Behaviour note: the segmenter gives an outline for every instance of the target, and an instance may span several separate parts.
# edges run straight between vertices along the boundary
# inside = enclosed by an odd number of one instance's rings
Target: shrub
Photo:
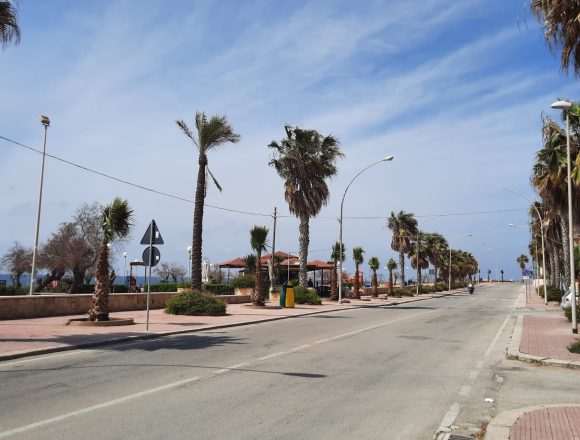
[[[435,291],[433,287],[434,286],[424,285],[420,285],[419,288],[419,294],[422,294],[431,293]]]
[[[0,296],[9,296],[22,295],[26,295],[29,293],[29,289],[24,287],[17,288],[13,286],[0,286]]]
[[[315,293],[303,287],[299,286],[294,288],[295,299],[295,303],[300,304],[305,304],[320,305],[321,301],[320,297]]]
[[[569,345],[568,348],[568,349],[570,352],[580,354],[580,340],[576,340],[576,341]]]
[[[548,301],[551,301],[560,302],[562,298],[564,291],[554,286],[547,286],[546,291],[547,289],[547,297]],[[544,295],[544,291],[543,286],[540,286],[537,290],[538,293],[543,299]]]
[[[196,291],[195,291],[178,294],[166,301],[165,308],[166,313],[178,315],[201,315],[220,316],[226,314],[226,305],[224,302],[217,299],[212,295],[204,292]]]
[[[255,286],[255,277],[252,275],[243,275],[245,276],[240,276],[235,278],[230,282],[230,286],[233,288],[254,288]]]
[[[191,282],[179,282],[178,284],[177,282],[177,287],[180,288],[192,288],[192,286]]]
[[[223,284],[205,284],[203,287],[205,291],[209,292],[215,295],[233,295],[234,293],[234,289],[232,286]]]
[[[155,284],[151,284],[150,288],[151,292],[177,292],[178,284],[179,283],[157,283]],[[145,283],[144,287],[145,291],[147,291],[147,287]]]
[[[570,309],[568,310],[564,310],[564,313],[569,322],[573,321],[572,320],[572,310]],[[577,317],[580,316],[580,304],[578,304],[577,307],[577,314],[576,312]]]
[[[415,295],[415,289],[404,287],[400,287],[402,288],[396,288],[394,291],[394,296],[399,297],[399,298],[405,296],[411,296]]]

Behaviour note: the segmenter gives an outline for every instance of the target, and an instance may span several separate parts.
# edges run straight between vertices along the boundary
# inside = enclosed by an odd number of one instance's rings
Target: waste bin
[[[285,283],[282,287],[280,294],[279,301],[279,303],[280,307],[284,308],[285,306],[286,298],[286,294],[287,286]]]
[[[285,298],[285,307],[288,308],[294,308],[295,306],[295,299],[294,290],[292,286],[288,286],[286,289]]]

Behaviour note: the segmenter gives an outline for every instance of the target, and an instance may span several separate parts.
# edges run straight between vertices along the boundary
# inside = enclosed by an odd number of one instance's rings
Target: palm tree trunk
[[[334,269],[331,274],[331,281],[330,296],[330,300],[334,301],[338,300],[337,283],[337,262],[335,259],[334,264]]]
[[[359,266],[355,264],[355,273],[353,289],[353,298],[355,299],[359,299],[360,297],[360,286],[358,274],[358,270]]]
[[[372,296],[376,298],[378,297],[378,281],[376,271],[373,271],[372,280]]]
[[[206,177],[207,155],[200,153],[198,161],[199,165],[195,198],[194,216],[193,227],[191,272],[192,276],[192,289],[201,289],[202,283],[202,234],[203,226],[204,204],[206,189]]]
[[[299,259],[300,263],[299,274],[299,282],[301,287],[307,287],[307,264],[309,241],[309,217],[305,215],[300,216],[299,235]]]
[[[263,286],[261,272],[261,263],[260,259],[262,254],[258,253],[256,264],[255,281],[255,289],[253,297],[253,302],[255,306],[263,306],[265,305],[262,293]]]
[[[555,252],[550,252],[549,257],[549,281],[551,286],[556,286],[556,279],[555,274],[556,272],[555,267],[556,269],[555,256]]]
[[[569,226],[567,220],[567,213],[563,213],[561,216],[562,243],[563,256],[564,262],[563,260],[564,276],[563,283],[566,289],[570,288],[570,275],[571,271],[570,264],[570,260],[569,243],[570,245],[569,236]]]
[[[109,319],[108,299],[109,295],[109,268],[107,243],[104,239],[101,244],[95,277],[95,288],[91,303],[91,308],[88,313],[90,321],[108,321]]]
[[[393,281],[393,273],[390,269],[389,274],[389,294],[392,295],[394,290]]]
[[[400,272],[401,286],[405,287],[405,255],[402,251],[399,254],[399,262]]]

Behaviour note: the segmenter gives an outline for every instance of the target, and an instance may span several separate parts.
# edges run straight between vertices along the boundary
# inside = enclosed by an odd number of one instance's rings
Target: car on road
[[[571,308],[571,291],[567,291],[563,294],[560,306],[563,310],[570,310]],[[578,304],[578,295],[576,295],[576,304]]]

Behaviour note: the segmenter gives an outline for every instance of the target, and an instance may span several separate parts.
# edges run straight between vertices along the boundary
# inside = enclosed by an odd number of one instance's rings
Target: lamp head
[[[50,120],[48,116],[44,115],[40,115],[38,116],[41,123],[43,125],[46,127],[50,126]]]
[[[561,110],[569,110],[571,107],[572,106],[570,102],[568,101],[563,100],[559,100],[551,104],[551,108]]]
[[[189,252],[193,251],[192,250],[192,246],[189,246],[185,249]]]
[[[392,161],[394,158],[394,156],[390,155],[392,156],[388,156],[381,160],[384,161]]]

